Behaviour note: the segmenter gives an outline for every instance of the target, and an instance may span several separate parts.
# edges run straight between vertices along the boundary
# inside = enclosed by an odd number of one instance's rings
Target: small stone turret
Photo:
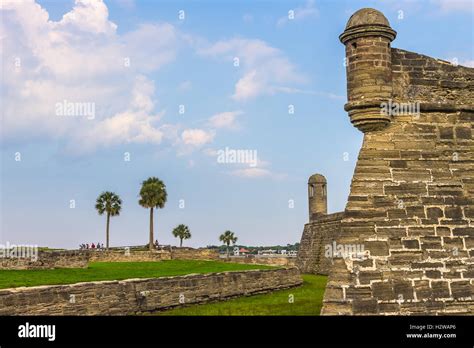
[[[384,129],[390,122],[390,115],[381,112],[381,104],[388,101],[392,96],[392,72],[390,43],[395,39],[396,33],[391,27],[385,16],[375,9],[365,8],[354,13],[350,18],[344,31],[339,38],[346,48],[346,66],[348,103],[344,106],[354,126],[363,132]]]
[[[309,221],[313,220],[319,216],[327,214],[327,183],[326,179],[323,175],[319,174],[314,174],[309,178],[308,183],[308,192],[309,214]]]

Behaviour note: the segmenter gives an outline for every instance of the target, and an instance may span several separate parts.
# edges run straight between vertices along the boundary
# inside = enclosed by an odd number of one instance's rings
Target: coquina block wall
[[[328,247],[332,247],[340,232],[341,224],[343,213],[340,212],[317,217],[315,221],[311,221],[305,225],[299,248],[296,264],[302,273],[310,273],[328,275],[332,265],[333,259],[327,256]]]
[[[67,268],[87,268],[89,260],[89,255],[79,251],[39,251],[35,258],[29,257],[16,257],[0,258],[0,270],[27,270],[44,269]]]
[[[345,314],[474,314],[474,141],[472,137],[474,118],[474,69],[455,65],[422,55],[390,47],[396,35],[383,14],[373,9],[361,9],[351,17],[340,39],[346,48],[348,100],[345,108],[353,125],[365,134],[352,181],[350,193],[337,243],[364,246],[364,258],[358,258],[351,255],[334,259],[325,293],[322,314],[330,315]],[[384,103],[395,105],[416,106],[412,112],[382,112]]]
[[[139,314],[189,304],[223,300],[237,296],[242,296],[289,288],[301,285],[303,281],[297,268],[285,268],[287,269],[257,270],[190,275],[149,279],[131,279],[120,281],[108,281],[77,283],[78,284],[5,289],[0,290],[0,315],[124,315]]]
[[[14,258],[10,257],[6,258],[0,258],[0,270],[26,270],[43,269],[66,268],[87,268],[90,262],[150,262],[168,260],[174,259],[179,260],[218,260],[219,256],[218,251],[204,248],[195,249],[191,248],[172,248],[172,250],[159,250],[149,251],[118,249],[114,249],[107,250],[99,250],[95,249],[83,250],[43,251],[39,251],[36,258],[28,257]]]
[[[304,227],[296,262],[296,266],[304,273],[311,273],[327,275],[333,263],[333,258],[327,256],[328,247],[332,247],[340,233],[341,223],[343,216],[342,212],[327,214],[327,180],[322,174],[313,174],[308,181],[308,195],[309,221]]]

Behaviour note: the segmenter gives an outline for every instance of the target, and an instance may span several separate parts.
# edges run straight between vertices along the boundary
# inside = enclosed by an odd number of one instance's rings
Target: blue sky
[[[142,0],[92,1],[4,1],[1,28],[3,73],[2,77],[1,178],[1,242],[37,244],[55,247],[76,247],[80,242],[104,242],[105,218],[94,211],[94,200],[102,190],[110,190],[119,194],[124,202],[122,214],[111,221],[111,245],[143,244],[147,240],[148,212],[137,204],[140,182],[151,176],[159,176],[167,185],[168,201],[164,209],[157,211],[155,230],[161,243],[176,244],[171,229],[182,222],[190,227],[193,238],[184,244],[195,246],[218,244],[218,235],[228,229],[234,231],[242,244],[255,245],[284,244],[299,241],[307,215],[306,181],[316,171],[328,178],[329,212],[344,210],[362,134],[349,124],[344,108],[346,90],[343,45],[337,40],[351,14],[361,7],[372,7],[382,11],[398,34],[393,46],[474,67],[473,2],[460,0],[390,1],[161,1]],[[217,163],[216,153],[224,148],[257,150],[259,162],[255,168],[247,164]],[[94,105],[94,118],[79,114],[58,116],[57,104],[65,102]],[[294,10],[294,19],[288,19],[289,10]],[[289,105],[294,106],[294,114],[288,113]]]

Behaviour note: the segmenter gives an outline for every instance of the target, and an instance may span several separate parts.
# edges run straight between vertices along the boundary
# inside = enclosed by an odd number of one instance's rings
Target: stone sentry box
[[[456,65],[423,55],[391,47],[396,34],[383,14],[373,9],[362,9],[353,14],[340,38],[346,49],[348,101],[345,108],[353,125],[365,134],[352,180],[348,201],[335,237],[339,245],[361,245],[365,251],[363,259],[350,255],[332,260],[322,311],[324,315],[474,315],[474,141],[471,134],[474,121],[474,69]],[[399,107],[396,112],[382,112],[384,104]],[[310,246],[317,234],[305,241],[301,240]]]
[[[313,174],[308,180],[308,192],[309,222],[305,225],[299,248],[296,262],[296,266],[304,273],[311,273],[327,275],[331,266],[332,260],[331,258],[326,257],[326,246],[332,246],[340,232],[340,228],[341,220],[343,216],[342,212],[327,214],[327,180],[322,174]]]

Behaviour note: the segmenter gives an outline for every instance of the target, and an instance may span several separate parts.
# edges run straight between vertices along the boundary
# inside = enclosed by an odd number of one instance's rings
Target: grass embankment
[[[238,298],[222,302],[188,306],[155,313],[156,315],[187,316],[229,316],[252,315],[319,315],[321,309],[324,291],[327,279],[327,276],[307,275],[303,275],[304,282],[302,286],[290,289],[276,291],[271,293]]]
[[[257,269],[270,269],[275,267],[258,265],[225,263],[216,261],[178,260],[169,260],[157,262],[96,262],[90,263],[88,268],[79,269],[25,270],[0,270],[0,289],[24,286],[53,285],[78,283],[79,282],[113,280],[120,280],[134,278],[152,278],[183,275],[194,273],[208,273]]]

